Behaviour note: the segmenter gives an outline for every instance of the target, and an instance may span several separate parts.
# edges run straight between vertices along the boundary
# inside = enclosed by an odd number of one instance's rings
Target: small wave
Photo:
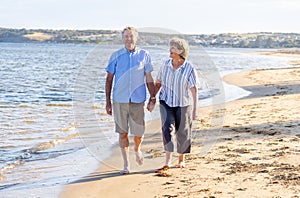
[[[0,103],[0,108],[15,108],[15,106],[11,105],[1,105]]]
[[[27,151],[30,153],[36,153],[40,151],[49,149],[55,147],[55,145],[57,145],[59,141],[55,140],[48,142],[44,142],[40,143],[35,147],[32,148]]]
[[[105,109],[105,106],[97,106],[95,105],[91,107],[94,109]]]
[[[0,146],[0,150],[2,153],[2,149],[6,149],[17,148],[15,146],[11,145],[7,145],[5,146]],[[4,142],[0,142],[0,144],[4,144]]]
[[[25,161],[23,160],[17,160],[11,163],[6,164],[5,166],[0,169],[0,173],[6,172],[6,171],[14,169],[16,166],[19,166],[25,163]]]
[[[46,104],[46,106],[73,106],[70,104],[61,104],[49,103],[50,104]]]
[[[72,126],[74,127],[65,127],[60,129],[60,131],[65,132],[72,131],[76,129],[76,127]]]
[[[33,108],[30,106],[25,104],[21,104],[20,103],[19,108]]]
[[[31,124],[35,122],[34,120],[24,120],[23,122],[27,124]]]
[[[12,172],[12,170],[19,166],[23,165],[27,162],[41,160],[47,160],[51,158],[55,158],[72,152],[83,148],[74,148],[63,150],[52,150],[48,152],[45,152],[45,150],[52,148],[59,144],[63,144],[63,143],[72,139],[78,136],[78,133],[73,133],[75,134],[71,134],[64,138],[56,139],[52,141],[47,142],[43,142],[32,148],[19,151],[15,152],[15,157],[13,157],[9,159],[7,158],[1,166],[0,169],[0,181],[6,179],[5,174]],[[0,189],[1,191],[1,186]]]
[[[200,90],[198,95],[198,99],[203,99],[210,98],[212,97],[220,94],[220,90],[218,89],[207,89],[203,90]]]
[[[70,135],[65,138],[56,139],[48,142],[43,142],[37,145],[37,146],[27,150],[27,152],[34,154],[39,152],[45,150],[52,148],[59,144],[61,144],[75,137],[76,136],[78,135],[76,134],[72,134]]]
[[[64,132],[73,131],[75,130],[78,124],[76,122],[72,122],[71,124],[70,122],[70,127],[65,127],[60,129],[60,131]]]
[[[4,185],[0,186],[0,190],[1,190],[14,186],[18,185],[20,183],[14,183],[16,184],[12,184]],[[1,180],[0,179],[0,181],[1,181]]]
[[[5,179],[5,176],[0,173],[0,181],[1,181]]]

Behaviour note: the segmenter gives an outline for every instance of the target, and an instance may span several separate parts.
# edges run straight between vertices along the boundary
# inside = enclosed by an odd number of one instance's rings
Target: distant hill
[[[180,32],[173,30],[165,28],[151,27],[145,27],[143,28],[138,28],[138,30],[139,32],[150,33],[168,34],[181,34]]]
[[[170,38],[177,36],[186,39],[191,46],[218,47],[228,47],[251,48],[300,48],[300,33],[279,33],[265,32],[251,33],[237,34],[233,33],[213,34],[181,34],[178,32],[173,30],[162,28],[151,27],[149,28],[139,28],[139,37],[138,42],[142,45],[167,45]],[[0,42],[21,42],[64,43],[93,43],[107,45],[122,44],[121,35],[120,30],[62,30],[40,29],[20,29],[0,28]]]

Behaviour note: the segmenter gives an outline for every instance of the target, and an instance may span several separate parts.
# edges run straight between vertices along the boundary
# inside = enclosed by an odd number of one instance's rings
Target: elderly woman
[[[166,170],[171,166],[172,160],[171,154],[174,150],[174,144],[172,136],[175,133],[177,150],[179,155],[177,167],[180,168],[185,168],[185,161],[184,156],[186,153],[190,153],[191,147],[191,134],[192,120],[196,119],[197,97],[197,84],[198,80],[196,71],[192,64],[186,60],[188,56],[189,50],[188,44],[185,40],[178,38],[174,38],[170,40],[170,59],[164,62],[164,63],[160,68],[155,84],[156,90],[155,94],[160,90],[159,98],[162,127],[162,133],[164,149],[166,153],[165,165],[159,170]]]

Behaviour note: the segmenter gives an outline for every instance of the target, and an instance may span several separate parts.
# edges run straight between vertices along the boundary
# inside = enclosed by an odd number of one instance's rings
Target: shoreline
[[[262,51],[252,52],[249,54],[257,54],[269,56],[289,57],[296,59],[294,60],[289,61],[289,64],[294,66],[299,67],[300,65],[300,50],[298,49],[280,49],[282,50],[277,49],[276,51]]]
[[[64,187],[64,190],[59,197],[119,197],[121,193],[123,198],[139,195],[146,197],[201,197],[205,196],[226,197],[258,197],[263,194],[267,197],[282,196],[293,197],[300,193],[297,187],[300,183],[299,167],[300,163],[299,159],[300,117],[298,116],[300,109],[297,104],[300,98],[300,68],[294,68],[284,69],[260,70],[244,71],[227,75],[223,78],[225,82],[236,85],[244,89],[252,92],[252,94],[244,98],[228,102],[223,106],[214,107],[212,106],[200,108],[200,119],[193,124],[194,138],[192,148],[192,153],[188,155],[186,161],[187,167],[183,169],[170,168],[165,175],[158,175],[153,171],[163,165],[164,157],[158,119],[146,128],[153,130],[146,133],[142,148],[145,158],[144,165],[140,167],[136,165],[131,166],[132,170],[131,174],[123,176],[119,175],[119,168],[112,169],[111,164],[121,165],[122,163],[118,148],[114,149],[113,155],[102,163],[97,171]],[[218,117],[224,121],[222,127],[214,125],[212,119]],[[176,153],[172,157],[176,161]],[[133,154],[130,161],[134,162]]]

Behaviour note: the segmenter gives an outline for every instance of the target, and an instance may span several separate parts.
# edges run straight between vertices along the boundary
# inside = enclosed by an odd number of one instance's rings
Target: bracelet
[[[150,100],[156,100],[156,97],[151,97]]]

